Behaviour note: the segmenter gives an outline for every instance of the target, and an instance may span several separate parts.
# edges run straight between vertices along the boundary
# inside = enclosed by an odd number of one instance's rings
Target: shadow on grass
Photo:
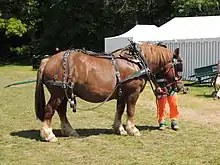
[[[112,129],[76,129],[77,132],[80,136],[80,138],[87,137],[94,135],[105,134],[112,134],[114,133]],[[12,132],[10,134],[11,136],[15,136],[31,139],[35,139],[37,141],[43,141],[41,142],[45,141],[40,137],[40,133],[39,130],[22,130],[24,131]],[[53,132],[54,133],[56,137],[66,137],[61,134],[61,130],[59,129],[54,129]]]
[[[186,87],[212,87],[211,83],[205,83],[201,84],[197,83],[188,83],[183,85]]]
[[[37,141],[44,141],[40,136],[39,130],[22,130],[24,131],[12,132],[10,134],[11,136],[15,136],[31,139],[35,139]]]
[[[195,96],[200,97],[210,98],[214,99],[216,95],[217,92],[213,91],[212,93],[208,93],[207,95],[207,92],[205,92],[202,94],[198,94]]]
[[[87,128],[85,128],[81,129],[76,129],[77,133],[80,135],[80,138],[87,137],[95,135],[106,134],[114,134],[114,133],[113,129],[94,128],[90,129],[92,128],[85,129]],[[39,130],[24,130],[16,132],[11,132],[10,135],[12,136],[16,136],[24,138],[33,139],[37,140],[35,141],[40,141],[44,142],[44,140],[40,137],[40,133]],[[158,127],[154,126],[136,126],[140,131],[145,130],[150,130],[150,131],[154,130],[158,130]],[[54,129],[53,132],[54,133],[56,137],[66,137],[61,134],[61,130],[59,129]]]
[[[136,126],[138,130],[139,128],[139,131],[145,130],[152,131],[157,130],[160,128],[157,126],[152,126],[147,125],[143,126]]]
[[[208,98],[213,98],[213,95],[211,94],[199,94],[195,96]]]

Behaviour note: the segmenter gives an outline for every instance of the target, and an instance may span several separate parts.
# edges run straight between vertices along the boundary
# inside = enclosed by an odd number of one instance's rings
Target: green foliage
[[[189,16],[206,15],[216,15],[220,13],[219,10],[219,1],[217,0],[175,0],[177,1],[173,1],[173,5],[176,10],[175,14],[182,16]]]
[[[16,35],[20,37],[22,37],[23,34],[27,32],[26,24],[22,23],[21,20],[14,18],[10,18],[8,21],[7,19],[5,24],[6,26],[5,30],[6,28],[6,35],[9,37],[15,35]]]
[[[23,6],[23,7],[20,13],[22,20],[24,20],[27,25],[28,25],[27,28],[29,31],[34,29],[36,28],[38,23],[41,22],[42,19],[40,15],[39,4],[39,2],[35,0],[27,0],[29,1],[24,1]]]
[[[5,21],[6,23],[5,19],[0,18],[0,29],[5,29],[6,28],[6,24]]]
[[[99,23],[103,23],[99,20],[102,19],[102,1],[82,0],[80,4],[70,0],[65,2],[59,1],[55,3],[49,1],[45,2],[42,8],[42,12],[44,20],[43,22],[44,28],[44,34],[42,35],[41,46],[42,51],[52,52],[56,46],[60,47],[65,49],[71,46],[80,48],[85,47],[89,48],[96,47],[100,46],[100,41],[103,42],[103,37],[99,38],[100,35],[102,35],[102,30],[101,26],[106,26]]]
[[[174,17],[179,16],[217,15],[220,14],[220,9],[219,0],[138,0],[85,0],[81,0],[80,2],[76,0],[40,0],[14,0],[6,1],[0,1],[0,33],[4,32],[5,38],[3,47],[6,51],[15,49],[8,49],[8,47],[13,47],[11,41],[14,36],[22,37],[23,43],[20,43],[20,47],[25,44],[30,45],[34,54],[41,52],[42,54],[49,53],[53,53],[55,46],[65,50],[70,47],[79,48],[86,47],[84,48],[99,51],[103,51],[105,37],[118,35],[123,33],[134,27],[136,23],[141,24],[153,24],[160,26]],[[26,37],[29,39],[28,43]]]
[[[14,53],[18,55],[26,55],[26,56],[31,54],[31,46],[27,45],[23,45],[20,47],[12,47],[10,48],[10,52]]]

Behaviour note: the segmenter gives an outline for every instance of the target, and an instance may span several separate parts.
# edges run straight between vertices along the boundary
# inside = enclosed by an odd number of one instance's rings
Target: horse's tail
[[[42,121],[44,120],[45,104],[45,97],[43,85],[43,77],[44,69],[49,59],[50,58],[46,58],[42,60],[39,67],[37,74],[37,78],[35,92],[35,111],[36,117]]]

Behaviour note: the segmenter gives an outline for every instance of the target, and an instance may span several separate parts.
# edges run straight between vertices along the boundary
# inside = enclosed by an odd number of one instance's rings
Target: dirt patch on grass
[[[220,123],[220,100],[213,100],[212,98],[208,98],[202,97],[203,98],[197,97],[192,97],[188,95],[180,95],[179,98],[180,107],[181,115],[183,119],[192,121],[203,124],[215,124]]]
[[[183,107],[182,109],[181,107],[181,116],[183,119],[192,121],[203,124],[215,124],[220,123],[220,119],[219,121],[220,116],[220,112],[212,111],[213,112],[204,111],[200,111],[193,109],[188,109]]]

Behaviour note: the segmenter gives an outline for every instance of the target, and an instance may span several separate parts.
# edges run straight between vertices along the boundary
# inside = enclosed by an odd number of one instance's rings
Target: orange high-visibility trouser
[[[170,95],[170,96],[159,98],[157,100],[157,110],[158,122],[159,122],[165,119],[166,115],[165,110],[166,105],[166,101],[168,101],[169,106],[170,110],[170,119],[173,120],[178,120],[179,116],[179,113],[177,103],[178,105],[177,100],[177,95]]]

